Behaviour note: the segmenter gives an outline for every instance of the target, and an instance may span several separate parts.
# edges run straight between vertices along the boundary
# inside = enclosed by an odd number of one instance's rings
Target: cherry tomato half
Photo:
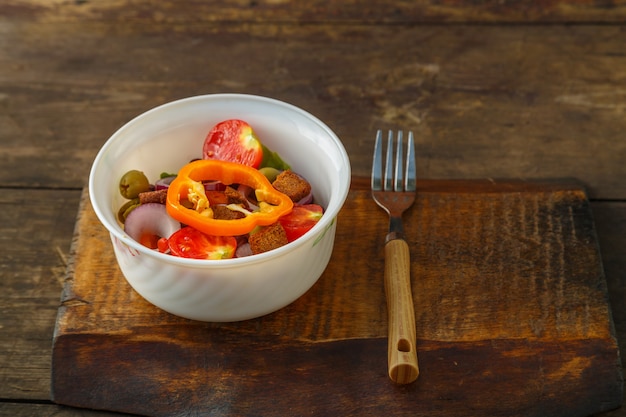
[[[283,227],[286,233],[288,241],[291,242],[302,236],[304,234],[309,230],[319,221],[323,214],[323,208],[316,204],[309,204],[305,205],[298,205],[294,206],[291,212],[278,220]]]
[[[262,146],[259,140],[249,124],[244,121],[236,119],[230,119],[219,123],[210,131],[205,140],[203,147],[203,159],[211,159],[224,160],[243,164],[258,168],[262,161],[263,157],[263,151]]]
[[[194,228],[188,226],[182,228],[174,233],[168,240],[168,245],[172,255],[186,258],[203,259],[228,259],[234,256],[237,246],[237,242],[234,237],[226,236],[213,236],[205,234]]]

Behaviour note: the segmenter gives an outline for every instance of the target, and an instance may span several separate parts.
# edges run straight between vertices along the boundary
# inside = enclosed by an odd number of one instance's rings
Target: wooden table
[[[585,185],[595,223],[618,342],[623,351],[626,334],[626,256],[626,139],[626,5],[622,2],[597,3],[578,1],[481,2],[465,5],[458,2],[398,1],[291,2],[259,1],[231,5],[226,2],[124,1],[9,0],[0,4],[0,186],[2,190],[0,217],[0,414],[15,416],[48,415],[117,415],[56,405],[51,400],[51,368],[52,338],[80,200],[94,155],[111,133],[134,116],[164,102],[192,95],[221,92],[238,92],[270,96],[298,105],[324,120],[343,141],[350,156],[355,179],[369,176],[373,134],[377,128],[412,129],[418,143],[418,173],[421,179],[500,179],[533,180],[575,178]],[[626,416],[625,408],[604,412],[601,416]]]

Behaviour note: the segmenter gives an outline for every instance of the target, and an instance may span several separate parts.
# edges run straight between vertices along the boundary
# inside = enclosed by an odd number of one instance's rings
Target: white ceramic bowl
[[[351,175],[349,160],[342,143],[329,127],[310,114],[290,104],[264,97],[236,94],[214,94],[183,99],[157,107],[133,119],[111,136],[98,153],[90,172],[89,193],[96,215],[110,233],[114,251],[122,273],[133,288],[148,301],[166,311],[190,319],[205,321],[235,321],[253,318],[273,312],[291,303],[307,291],[319,278],[327,266],[333,249],[337,215],[347,197]],[[118,193],[119,178],[130,169],[142,170],[152,181],[162,172],[176,172],[191,159],[200,157],[204,139],[210,128],[219,122],[230,118],[238,118],[249,122],[262,142],[277,152],[299,173],[311,182],[315,200],[325,208],[325,214],[313,228],[298,240],[275,250],[245,258],[222,260],[201,260],[180,258],[148,249],[126,235],[116,219],[117,210],[125,201]]]

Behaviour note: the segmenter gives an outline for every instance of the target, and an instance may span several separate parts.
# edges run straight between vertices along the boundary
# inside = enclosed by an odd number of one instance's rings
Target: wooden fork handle
[[[395,239],[387,242],[384,247],[385,257],[385,268],[384,275],[389,324],[388,341],[388,371],[390,379],[399,384],[407,384],[416,380],[419,374],[416,346],[415,316],[411,290],[410,275],[410,262],[409,249],[405,239]]]

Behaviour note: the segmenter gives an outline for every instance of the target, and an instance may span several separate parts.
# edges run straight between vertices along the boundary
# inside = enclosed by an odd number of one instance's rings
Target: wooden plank
[[[621,403],[623,382],[602,267],[589,206],[583,190],[576,185],[462,181],[420,181],[418,201],[405,220],[414,261],[412,270],[422,374],[416,384],[397,388],[386,377],[386,319],[382,281],[382,259],[361,254],[378,254],[387,220],[363,189],[353,189],[338,222],[337,246],[329,267],[317,284],[296,302],[274,314],[240,323],[202,323],[181,319],[156,309],[132,291],[116,268],[108,237],[84,199],[78,224],[73,261],[59,312],[53,352],[53,397],[58,403],[151,415],[187,415],[191,413],[222,415],[283,415],[300,411],[313,415],[378,415],[395,403],[394,415],[429,415],[586,416],[616,407]]]
[[[32,244],[25,239],[5,239],[2,244],[2,250],[7,256],[1,257],[3,282],[0,303],[3,312],[0,316],[0,343],[6,356],[0,357],[3,361],[0,367],[0,398],[24,401],[28,399],[38,402],[50,399],[50,366],[52,325],[54,324],[59,297],[60,286],[58,282],[64,271],[64,263],[54,249],[40,252],[38,267],[28,254],[32,251]],[[596,223],[618,340],[622,351],[626,350],[626,310],[623,301],[626,296],[626,259],[622,256],[626,231],[626,204],[618,202],[604,202],[592,201],[591,205]],[[16,231],[12,223],[21,216],[24,222],[28,220],[24,207],[23,201],[38,201],[38,216],[51,216],[58,227],[54,233],[62,253],[67,254],[76,212],[71,207],[77,207],[79,191],[72,191],[70,208],[49,210],[59,204],[58,193],[45,190],[30,190],[10,203],[6,201],[2,204],[0,236],[15,236]],[[47,415],[53,413],[41,411],[38,405],[20,403],[24,411],[17,413],[0,401],[0,415]],[[36,288],[39,293],[36,297],[29,297],[16,301],[15,297],[25,286]],[[65,415],[100,415],[96,412],[61,407]],[[622,408],[611,412],[601,413],[602,417],[626,417],[626,409]],[[3,196],[16,195],[16,190],[3,189]],[[24,364],[29,362],[41,364],[27,369]],[[17,358],[5,362],[6,357]],[[57,406],[50,406],[59,412]],[[16,311],[9,315],[6,311]],[[9,251],[14,255],[8,256]]]
[[[50,352],[56,313],[59,303],[66,267],[65,263],[69,250],[80,195],[80,191],[52,190],[17,190],[2,189],[0,197],[0,276],[2,281],[0,295],[0,371],[0,399],[49,399],[51,357]]]
[[[313,0],[307,2],[260,0],[247,2],[188,0],[183,5],[173,0],[156,2],[119,0],[103,2],[50,0],[9,0],[4,2],[0,11],[13,19],[33,15],[44,20],[66,21],[111,19],[133,21],[165,21],[174,23],[193,24],[219,21],[240,22],[255,22],[276,21],[294,23],[327,22],[342,23],[357,21],[379,23],[466,23],[470,23],[587,22],[623,22],[626,18],[626,3],[620,0],[602,3],[586,0],[529,0],[505,3],[493,0],[481,2],[460,2],[456,0],[416,0],[412,1],[358,0],[327,1]]]
[[[615,325],[621,352],[626,352],[626,258],[623,256],[626,238],[626,202],[595,202],[592,203],[595,222],[597,226],[598,239],[602,255],[612,309],[612,314]],[[626,407],[623,411],[626,417]]]
[[[79,409],[53,404],[44,404],[0,402],[0,415],[4,416],[19,417],[47,416],[62,417],[111,417],[120,416],[120,414],[111,412],[91,410]]]
[[[346,145],[356,176],[369,176],[373,137],[377,128],[412,129],[418,141],[418,175],[424,179],[467,178],[578,178],[586,184],[591,199],[626,199],[626,154],[623,81],[626,67],[622,26],[391,26],[315,24],[310,25],[214,23],[184,26],[161,22],[117,24],[120,21],[58,23],[47,21],[3,24],[0,40],[0,163],[3,167],[2,185],[14,187],[84,187],[96,151],[119,126],[145,110],[171,100],[204,93],[236,92],[266,95],[293,103],[315,114],[333,128]],[[38,170],[29,169],[36,158]]]

